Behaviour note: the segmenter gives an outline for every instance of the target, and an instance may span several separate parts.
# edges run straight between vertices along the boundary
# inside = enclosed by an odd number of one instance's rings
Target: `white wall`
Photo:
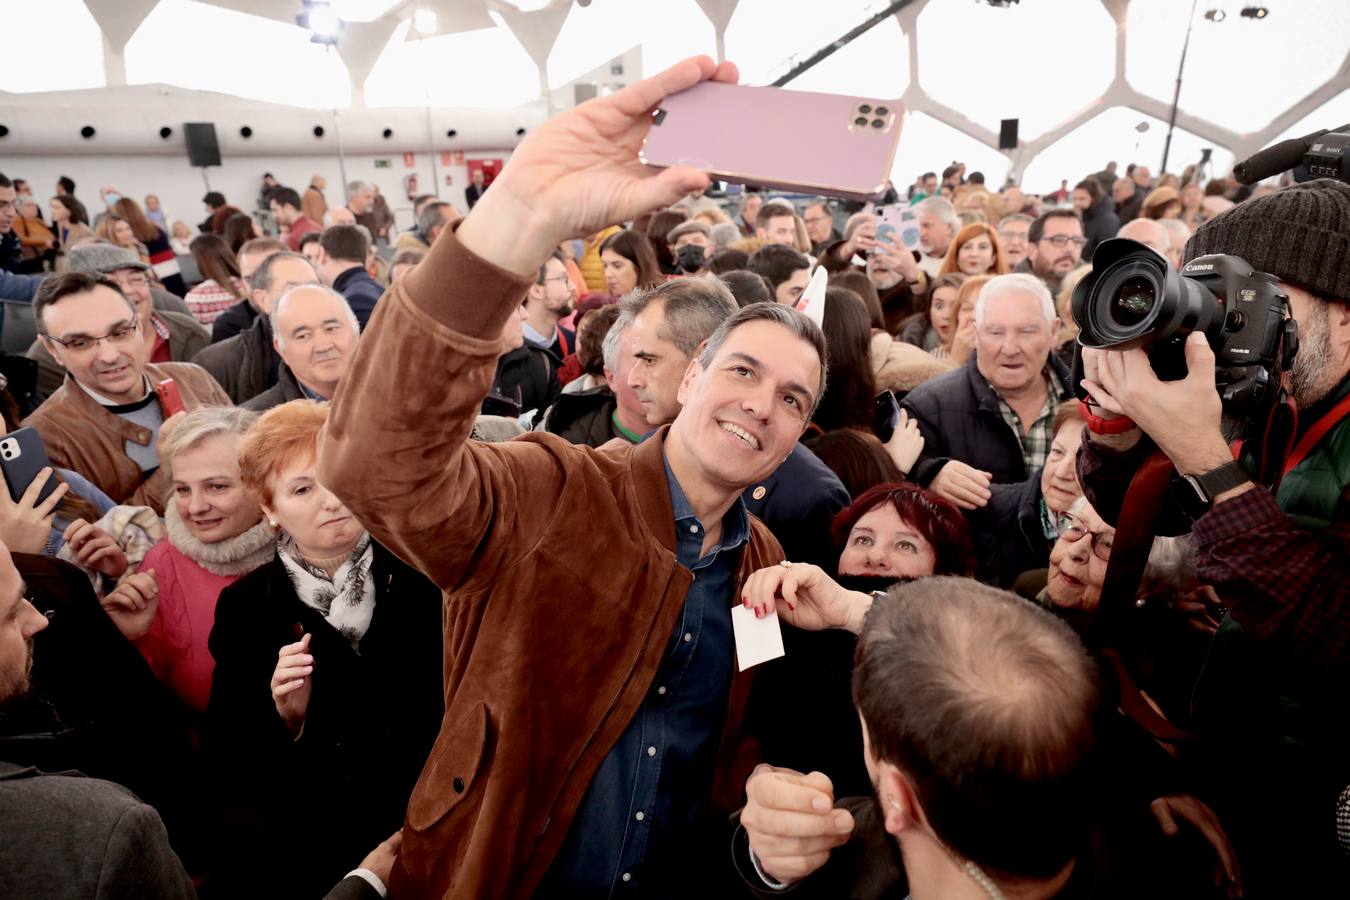
[[[110,185],[141,203],[147,193],[157,194],[171,217],[197,224],[208,215],[201,199],[208,189],[200,168],[191,167],[184,155],[70,156],[0,155],[0,171],[9,177],[28,180],[46,216],[57,179],[64,174],[77,182],[76,196],[89,207],[91,218],[100,210],[99,188]],[[325,176],[328,185],[324,193],[331,207],[345,200],[337,157],[326,156],[259,156],[223,158],[223,166],[205,169],[212,190],[221,191],[230,203],[249,213],[255,209],[263,172],[271,172],[282,183],[303,193],[314,173]],[[403,187],[404,176],[415,173],[418,179],[418,193],[434,193],[467,212],[464,189],[469,182],[466,165],[441,166],[439,153],[435,161],[440,184],[433,186],[431,153],[415,153],[413,168],[405,168],[402,151],[387,154],[346,156],[345,165],[347,180],[362,180],[377,185],[397,217],[400,229],[412,225],[412,209]],[[509,158],[510,150],[467,152],[465,158]],[[375,159],[389,159],[391,168],[375,168]]]

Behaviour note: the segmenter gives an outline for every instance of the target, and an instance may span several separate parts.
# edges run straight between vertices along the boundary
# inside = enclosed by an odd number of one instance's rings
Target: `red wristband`
[[[1079,400],[1079,410],[1089,430],[1095,434],[1112,435],[1124,433],[1136,427],[1132,419],[1123,416],[1110,418],[1106,418],[1093,414],[1087,401]]]

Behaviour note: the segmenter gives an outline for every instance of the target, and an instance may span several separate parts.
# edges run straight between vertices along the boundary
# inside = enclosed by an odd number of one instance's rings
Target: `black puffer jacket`
[[[273,345],[270,323],[267,316],[257,316],[252,325],[230,338],[208,345],[190,360],[205,369],[214,377],[235,404],[241,404],[257,396],[277,384],[281,360]]]
[[[926,488],[946,463],[954,459],[991,474],[995,483],[1023,482],[1028,477],[1019,438],[1001,416],[997,394],[977,369],[977,356],[973,353],[966,366],[926,382],[907,395],[902,404],[917,421],[925,441],[924,451],[911,469],[910,478]],[[1072,400],[1069,371],[1055,355],[1051,354],[1048,361],[1064,387],[1060,401]]]
[[[601,386],[587,391],[572,393],[562,393],[547,413],[537,429],[556,434],[574,444],[597,447],[623,434],[614,426],[613,417],[618,402],[608,387]]]

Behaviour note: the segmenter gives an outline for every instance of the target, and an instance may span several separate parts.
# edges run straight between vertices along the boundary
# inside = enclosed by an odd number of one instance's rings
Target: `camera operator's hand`
[[[515,150],[511,159],[456,232],[461,244],[487,261],[519,275],[531,275],[560,241],[592,234],[612,224],[627,221],[708,187],[708,174],[689,165],[658,169],[640,164],[637,155],[652,125],[652,114],[665,97],[707,80],[736,82],[738,75],[735,65],[701,56],[687,59],[654,76],[638,81],[611,95],[591,100],[559,115],[532,131]]]
[[[1215,356],[1203,334],[1195,332],[1184,343],[1188,374],[1180,381],[1163,382],[1156,376],[1145,350],[1099,351],[1094,378],[1088,377],[1086,357],[1083,385],[1098,406],[1111,414],[1128,416],[1162,449],[1182,474],[1202,474],[1231,461],[1233,457],[1221,432],[1222,403],[1215,386]]]
[[[921,280],[923,274],[911,251],[889,238],[884,238],[876,241],[872,252],[890,269],[901,275],[907,284],[913,285]]]

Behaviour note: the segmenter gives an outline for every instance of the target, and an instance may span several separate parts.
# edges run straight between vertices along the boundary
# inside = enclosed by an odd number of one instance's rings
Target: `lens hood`
[[[1206,288],[1180,275],[1169,262],[1147,245],[1124,238],[1115,238],[1103,242],[1097,247],[1092,260],[1093,270],[1076,285],[1071,301],[1071,310],[1079,329],[1079,341],[1084,347],[1120,349],[1143,347],[1197,330],[1205,330],[1222,310],[1222,301]]]

